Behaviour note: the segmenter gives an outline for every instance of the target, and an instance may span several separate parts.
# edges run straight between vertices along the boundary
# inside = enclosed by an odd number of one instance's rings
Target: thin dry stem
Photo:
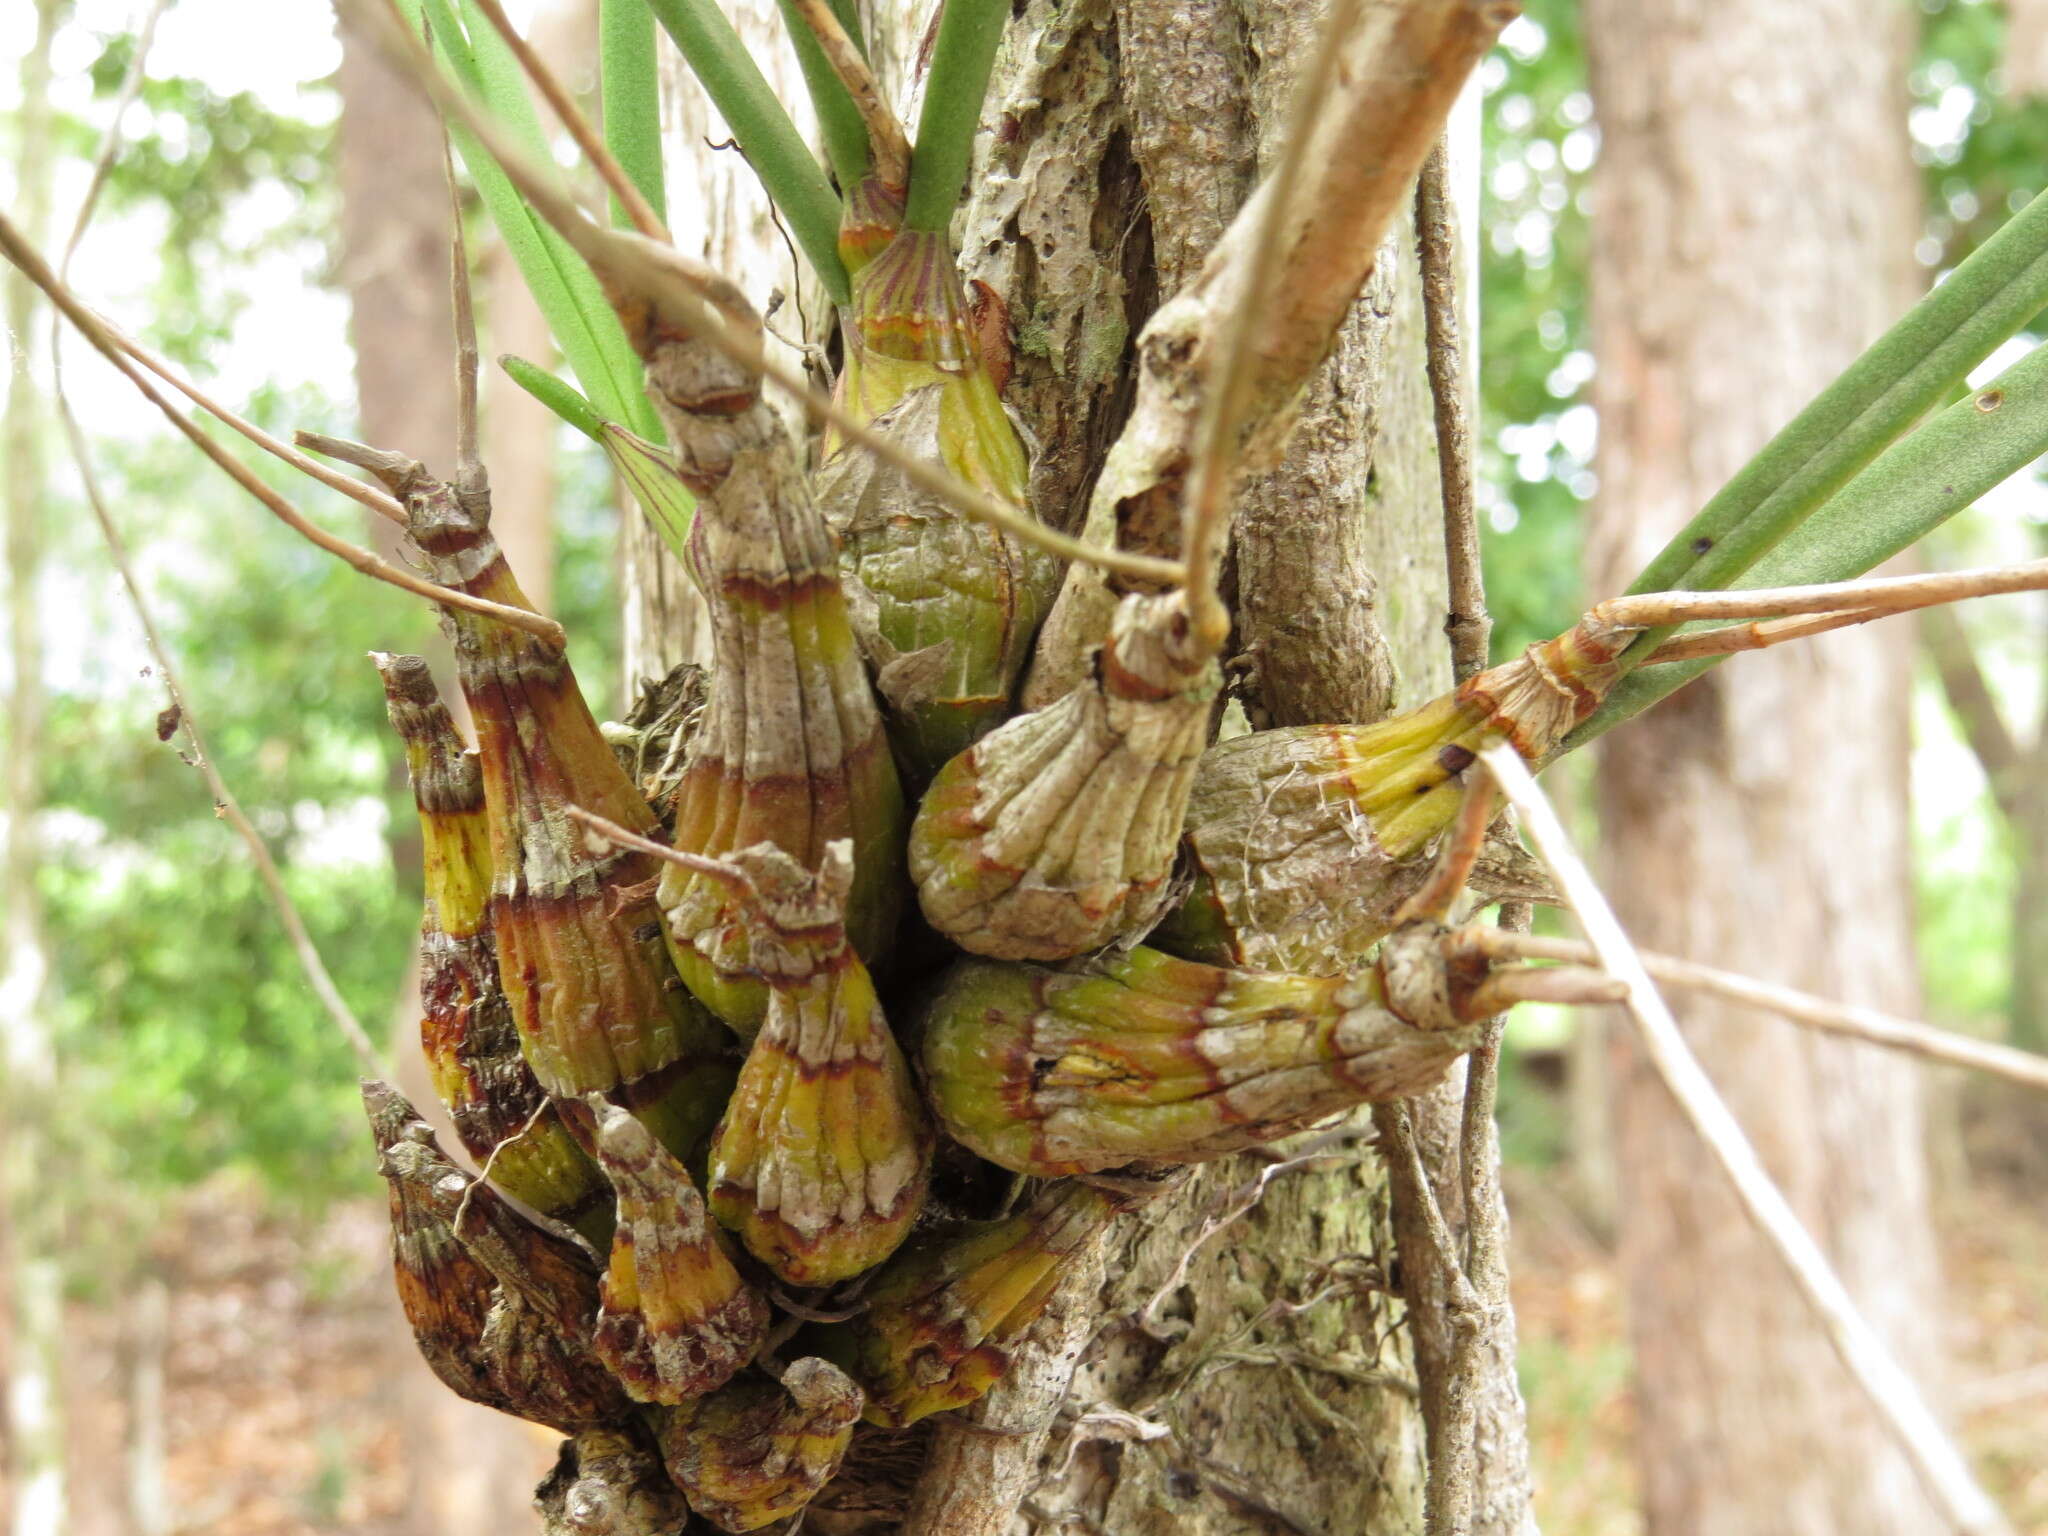
[[[104,332],[95,315],[65,287],[4,215],[0,215],[0,250],[63,311],[67,319],[195,445],[286,525],[360,572],[436,602],[464,608],[529,631],[558,650],[565,644],[561,626],[542,615],[484,600],[430,583],[315,525],[172,404],[147,380]]]
[[[911,150],[903,125],[889,105],[865,59],[826,0],[790,0],[818,43],[820,49],[849,93],[867,131],[875,175],[887,186],[900,190],[908,186]]]
[[[1440,138],[1425,161],[1417,182],[1417,235],[1426,335],[1427,369],[1431,388],[1443,509],[1449,609],[1445,626],[1450,642],[1455,680],[1461,682],[1488,665],[1491,626],[1484,595],[1476,510],[1468,392],[1460,311],[1459,262],[1455,208],[1450,189],[1447,142]]]
[[[478,138],[533,207],[614,291],[650,299],[712,348],[796,397],[814,418],[867,449],[915,485],[965,515],[1057,555],[1156,583],[1178,582],[1184,574],[1183,563],[1099,548],[1059,533],[912,454],[847,413],[763,347],[759,320],[732,282],[704,264],[640,237],[604,228],[588,218],[550,172],[520,154],[500,128],[444,79],[416,36],[395,19],[389,3],[379,9],[368,0],[346,0],[357,8],[397,63],[437,106]]]
[[[1381,1107],[1374,1117],[1386,1136],[1388,1161],[1399,1159],[1414,1195],[1427,1253],[1403,1257],[1405,1262],[1422,1262],[1440,1275],[1452,1337],[1441,1422],[1432,1443],[1425,1496],[1425,1530],[1428,1536],[1466,1536],[1471,1526],[1476,1476],[1477,1379],[1485,1330],[1485,1304],[1458,1259],[1455,1241],[1443,1214],[1419,1146],[1408,1104],[1399,1100]]]
[[[211,397],[168,362],[112,325],[96,311],[91,312],[109,340],[135,361],[257,447],[318,482],[344,494],[380,516],[402,525],[405,521],[404,508],[393,496],[306,456],[291,445],[270,434]]]
[[[1699,1064],[1631,943],[1526,764],[1511,746],[1499,742],[1480,753],[1508,799],[1522,815],[1536,847],[1575,912],[1606,969],[1628,985],[1627,1008],[1647,1057],[1730,1181],[1739,1202],[1785,1264],[1843,1362],[1892,1431],[1952,1529],[1967,1536],[2012,1536],[2012,1528],[1978,1483],[1915,1385],[1859,1311],[1828,1259],[1761,1164],[1751,1143]]]
[[[1238,478],[1239,442],[1251,399],[1253,371],[1247,364],[1252,334],[1267,312],[1274,283],[1283,280],[1279,250],[1311,143],[1316,114],[1336,82],[1338,62],[1361,13],[1360,0],[1336,0],[1321,27],[1315,53],[1300,81],[1281,158],[1255,202],[1257,223],[1250,241],[1249,279],[1218,332],[1205,372],[1202,410],[1197,430],[1184,519],[1183,546],[1189,615],[1197,635],[1210,651],[1219,650],[1228,637],[1231,619],[1218,591],[1218,574],[1228,540],[1233,493]]]
[[[68,278],[69,266],[97,208],[98,200],[123,141],[121,124],[126,112],[139,93],[145,77],[145,67],[153,43],[156,26],[170,0],[151,0],[135,33],[133,53],[113,101],[107,127],[100,142],[85,192],[56,267],[60,278]]]
[[[1712,993],[1804,1026],[1939,1062],[1996,1075],[2034,1090],[2048,1091],[2048,1057],[1854,1005],[1837,1003],[1813,995],[1678,958],[1639,951],[1645,970],[1655,979],[1676,986]],[[1558,961],[1581,965],[1598,962],[1593,947],[1585,943],[1473,928],[1459,931],[1448,942],[1461,951],[1493,957]]]
[[[1597,604],[1589,617],[1626,627],[1647,628],[1668,624],[1725,619],[1756,619],[1785,615],[1865,616],[1873,618],[1968,599],[2048,588],[2048,558],[2008,566],[1895,577],[1876,577],[1846,582],[1710,592],[1677,591],[1620,597]],[[1863,617],[1849,617],[1843,622],[1861,622]]]
[[[247,847],[270,902],[313,992],[370,1076],[390,1080],[394,1073],[343,999],[286,888],[270,850],[223,779],[208,752],[176,668],[135,573],[124,541],[109,512],[92,464],[84,433],[70,406],[59,377],[53,396],[88,502],[189,746],[189,762],[200,771],[213,797],[217,814],[229,823]]]
[[[498,0],[474,0],[476,4],[515,55],[526,74],[539,91],[642,235],[662,243],[671,243],[671,236],[640,190],[615,159],[602,138],[546,64],[511,23]]]
[[[588,833],[614,846],[627,848],[651,855],[663,861],[719,880],[749,896],[755,891],[752,883],[742,871],[725,862],[676,848],[635,833],[604,817],[579,806],[571,805],[564,808],[569,817],[585,827]]]
[[[441,145],[445,185],[451,210],[450,280],[455,351],[455,487],[464,494],[479,495],[487,488],[487,477],[482,463],[478,415],[479,350],[460,201],[450,140],[444,126]]]
[[[1895,615],[1901,610],[1861,608],[1835,613],[1826,613],[1746,624],[1675,637],[1661,645],[1644,664],[1655,665],[1760,650],[1792,640],[1813,636]]]
[[[1461,894],[1484,848],[1488,828],[1493,818],[1496,797],[1493,785],[1480,774],[1467,778],[1454,822],[1446,832],[1428,880],[1398,910],[1394,919],[1397,924],[1419,919],[1444,921]]]

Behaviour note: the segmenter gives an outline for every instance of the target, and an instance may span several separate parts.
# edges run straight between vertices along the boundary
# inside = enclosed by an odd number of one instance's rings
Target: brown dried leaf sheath
[[[777,1381],[759,1373],[740,1378],[715,1393],[663,1415],[657,1432],[669,1475],[684,1492],[693,1511],[721,1529],[738,1533],[757,1529],[801,1510],[837,1471],[863,1409],[864,1395],[850,1377],[824,1359],[808,1357],[794,1361]]]
[[[636,1398],[647,1403],[678,1403],[720,1387],[753,1353],[767,1333],[771,1314],[766,1300],[739,1276],[686,1169],[627,1112],[609,1106],[601,1111],[596,1144],[601,1165],[618,1192],[618,1224],[602,1289],[602,1304],[595,1337],[596,1352]]]
[[[546,1216],[574,1225],[599,1246],[610,1242],[612,1193],[545,1097],[522,1053],[516,1026],[500,985],[489,908],[490,874],[488,821],[478,760],[465,749],[422,657],[374,653],[393,725],[402,739],[422,831],[425,901],[420,944],[421,1037],[430,1077],[464,1147],[500,1188]]]
[[[787,1283],[814,1287],[850,1278],[882,1260],[902,1242],[925,1197],[934,1138],[928,1117],[879,1005],[870,976],[847,943],[842,915],[852,871],[850,851],[844,841],[830,846],[815,877],[771,845],[741,850],[728,861],[752,890],[739,907],[751,953],[769,989],[768,1011],[712,1145],[710,1202],[717,1219],[740,1234],[750,1251]]]
[[[411,1105],[387,1084],[365,1081],[363,1095],[390,1195],[398,1295],[426,1362],[449,1388],[466,1399],[567,1432],[624,1420],[634,1411],[627,1395],[591,1352],[591,1329],[597,1309],[597,1275],[578,1248],[531,1227],[489,1189],[452,1165]]]
[[[1185,616],[1178,596],[1124,598],[1109,643],[1098,653],[1092,674],[1056,703],[1003,725],[947,764],[932,783],[913,826],[909,860],[925,915],[934,927],[971,952],[999,958],[1064,959],[1104,945],[1149,923],[1164,898],[1194,773],[1208,732],[1219,677],[1212,661],[1187,661]]]

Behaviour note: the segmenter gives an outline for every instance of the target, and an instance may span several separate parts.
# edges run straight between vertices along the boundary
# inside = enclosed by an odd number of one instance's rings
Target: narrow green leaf
[[[674,456],[666,449],[610,422],[601,423],[598,439],[618,473],[630,487],[644,514],[679,560],[689,563],[687,548],[695,513],[695,499],[677,476]]]
[[[2048,451],[2048,346],[2042,345],[1988,386],[1945,410],[1876,459],[1800,527],[1743,573],[1736,588],[1758,588],[1848,580],[1874,569]],[[1567,739],[1563,751],[1578,747],[1650,706],[1725,657],[1640,668],[1626,678],[1593,716]]]
[[[1726,484],[1645,569],[1630,592],[1724,588],[1853,477],[2002,343],[2048,306],[2048,195],[2038,196],[1870,347]],[[1652,631],[1635,648],[1639,655],[1663,638]]]
[[[749,163],[789,227],[791,235],[836,303],[848,303],[851,287],[836,248],[841,201],[742,42],[714,0],[647,0],[732,132]]]
[[[603,446],[604,419],[587,399],[570,385],[532,362],[511,354],[498,357],[499,366],[510,378],[562,420]]]
[[[947,0],[939,27],[914,150],[905,222],[909,229],[945,233],[964,186],[996,52],[1011,12],[1008,0]]]
[[[570,367],[600,411],[659,438],[660,425],[640,388],[638,361],[585,263],[533,214],[492,157],[464,129],[450,125],[451,138],[481,198]],[[545,157],[545,143],[522,81],[515,79],[513,92],[504,91],[502,69],[495,90],[450,0],[419,0],[411,14],[430,20],[434,49],[457,83]]]
[[[659,90],[653,17],[643,0],[599,0],[599,52],[602,122],[606,146],[658,216],[667,222],[659,114]],[[615,199],[610,200],[614,226],[629,227],[630,221]]]
[[[842,189],[854,187],[867,170],[870,162],[870,146],[867,131],[851,96],[823,52],[806,21],[788,0],[777,0],[792,42],[818,119],[828,158]],[[862,43],[857,24],[848,24],[839,4],[832,6],[858,47]]]

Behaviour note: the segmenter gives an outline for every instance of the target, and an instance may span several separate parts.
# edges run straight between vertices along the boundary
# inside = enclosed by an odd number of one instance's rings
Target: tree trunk
[[[31,387],[33,338],[47,319],[31,284],[12,269],[3,284],[9,384],[0,434],[0,497],[4,497],[10,687],[4,797],[4,928],[0,928],[0,1245],[4,1245],[8,1321],[4,1447],[13,1536],[57,1536],[66,1526],[62,1357],[64,1192],[68,1179],[55,1145],[58,1064],[45,984],[48,968],[40,894],[44,698],[38,598],[48,486],[42,447],[50,422]],[[62,0],[38,0],[33,43],[20,64],[15,214],[31,240],[43,236],[50,211],[52,124],[48,95],[53,38],[68,7]]]
[[[904,1530],[930,1536],[1005,1531],[1019,1504],[1039,1523],[1117,1533],[1409,1532],[1421,1528],[1424,1431],[1394,1252],[1389,1187],[1363,1116],[1286,1174],[1178,1269],[1211,1220],[1242,1202],[1273,1158],[1245,1157],[1199,1169],[1182,1194],[1125,1223],[1097,1268],[1077,1266],[1040,1332],[1041,1348],[977,1408],[936,1429]],[[1321,8],[1260,0],[1027,0],[1004,42],[967,208],[960,225],[964,267],[1008,301],[1017,350],[1007,398],[1037,438],[1033,500],[1046,520],[1073,526],[1129,403],[1133,340],[1158,301],[1187,277],[1242,201],[1287,109],[1292,73]],[[1262,720],[1370,718],[1428,697],[1448,683],[1440,516],[1411,231],[1400,231],[1313,396],[1285,464],[1247,492],[1238,547],[1241,667],[1269,663],[1245,701]],[[687,654],[691,623],[674,574],[644,533],[632,533],[629,666],[643,674]],[[701,249],[762,303],[786,248],[746,213],[751,182],[713,181]],[[1500,1466],[1499,1530],[1520,1529],[1527,1498],[1514,1454]],[[894,7],[866,7],[885,57],[915,57]],[[878,1528],[817,1510],[811,1522],[831,1531]],[[1402,598],[1389,616],[1375,612],[1375,577]],[[685,115],[699,109],[687,82],[677,93]],[[1502,1437],[1520,1445],[1519,1403]],[[1061,1408],[1097,1416],[1079,1430]]]
[[[1592,248],[1601,486],[1589,544],[1594,591],[1607,594],[1894,315],[1908,295],[1915,181],[1904,132],[1908,8],[1828,0],[1804,6],[1591,0],[1584,19],[1602,136]],[[1897,625],[1733,661],[1604,744],[1598,785],[1612,894],[1640,943],[1851,1001],[1911,1014],[1916,1000],[1905,822],[1907,634]],[[1622,1252],[1637,1363],[1640,1456],[1650,1530],[1656,1534],[1925,1532],[1938,1524],[1910,1471],[1642,1061],[1624,1048],[1617,1069]],[[1923,1380],[1938,1366],[1936,1288],[1917,1066],[1689,998],[1682,1013],[1694,1047],[1867,1314]]]

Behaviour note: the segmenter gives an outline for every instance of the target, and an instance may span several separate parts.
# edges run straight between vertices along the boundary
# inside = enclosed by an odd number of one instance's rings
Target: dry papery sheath
[[[719,1387],[752,1356],[765,1337],[772,1317],[766,1298],[742,1279],[710,1219],[703,1199],[682,1164],[627,1112],[608,1105],[598,1112],[597,1151],[603,1170],[617,1190],[618,1222],[603,1283],[594,1344],[598,1355],[638,1401],[677,1404]]]
[[[921,1235],[883,1266],[863,1292],[866,1305],[853,1320],[809,1329],[802,1339],[846,1366],[867,1395],[867,1421],[890,1428],[908,1425],[933,1413],[966,1406],[983,1396],[1007,1371],[1012,1350],[1039,1318],[1064,1274],[1103,1234],[1115,1217],[1143,1197],[1069,1179],[1046,1185],[1021,1212],[996,1220]]]
[[[499,1187],[542,1214],[574,1226],[600,1248],[611,1240],[612,1192],[546,1099],[522,1053],[511,1010],[501,990],[490,911],[491,875],[488,820],[478,758],[465,749],[422,657],[372,653],[383,681],[389,717],[402,741],[422,832],[425,895],[420,944],[421,1040],[430,1078],[465,1149]]]
[[[1477,1044],[1482,1031],[1459,1012],[1435,927],[1414,923],[1387,938],[1376,964],[1348,976],[1328,977],[1223,969],[1138,947],[1072,973],[1015,963],[961,962],[925,1011],[922,1057],[929,1093],[946,1132],[981,1156],[1011,1170],[1039,1175],[1085,1173],[1137,1162],[1181,1163],[1207,1160],[1264,1143],[1360,1103],[1412,1096],[1438,1082],[1451,1062]]]
[[[580,1102],[595,1093],[631,1109],[674,1151],[687,1157],[713,1125],[732,1080],[729,1036],[684,991],[665,951],[659,912],[649,894],[658,866],[646,852],[595,845],[567,815],[569,806],[584,807],[643,835],[656,829],[654,814],[609,750],[563,655],[524,632],[460,609],[442,610],[477,734],[491,839],[492,905],[500,978],[534,1074],[587,1145],[593,1133]],[[457,490],[413,466],[390,481],[405,501],[411,534],[438,582],[507,605],[529,607],[490,530],[487,493]]]
[[[878,1263],[902,1242],[925,1197],[933,1143],[930,1122],[878,1002],[872,980],[847,941],[844,914],[853,865],[844,841],[830,845],[816,876],[770,845],[740,850],[727,860],[747,892],[737,910],[747,927],[749,948],[770,994],[767,1014],[714,1139],[709,1178],[711,1209],[721,1223],[737,1231],[751,1253],[790,1285],[819,1286],[850,1278]]]
[[[1096,654],[1090,675],[1053,705],[1007,722],[948,763],[933,781],[912,828],[910,863],[925,916],[933,927],[970,952],[1005,959],[1064,960],[1144,929],[1166,898],[1189,792],[1208,732],[1219,677],[1212,659],[1193,656],[1181,597],[1133,595],[1119,605],[1110,639]]]
[[[825,460],[814,480],[819,505],[842,543],[841,566],[852,594],[872,601],[855,609],[855,624],[876,668],[895,747],[919,782],[1007,717],[1033,638],[1060,582],[1060,562],[1000,530],[972,521],[867,452],[828,433]],[[1007,415],[964,299],[951,247],[944,235],[900,229],[857,271],[845,329],[847,353],[838,388],[839,401],[854,417],[984,493],[1024,509],[1030,467],[1018,433]],[[858,196],[849,201],[848,218],[870,237],[886,213],[872,215]]]
[[[1456,689],[1406,714],[1367,726],[1315,725],[1258,732],[1221,743],[1204,754],[1190,796],[1183,847],[1194,882],[1187,896],[1151,935],[1150,942],[1173,953],[1215,963],[1334,974],[1347,969],[1392,929],[1398,908],[1428,875],[1428,846],[1454,817],[1464,792],[1463,772],[1489,743],[1507,739],[1531,762],[1540,763],[1623,675],[1617,659],[1636,631],[1590,619],[1558,638],[1532,646],[1522,657],[1476,674]],[[1488,896],[1548,900],[1548,881],[1511,847],[1493,845],[1473,875],[1473,888]]]
[[[411,1104],[385,1083],[365,1081],[362,1093],[389,1191],[398,1295],[426,1363],[458,1396],[568,1433],[621,1420],[632,1414],[632,1402],[591,1350],[591,1330],[598,1304],[598,1275],[578,1247],[529,1225],[489,1188],[453,1166]]]
[[[717,1392],[662,1414],[657,1434],[668,1473],[698,1516],[727,1532],[749,1532],[798,1512],[834,1476],[844,1457],[865,1401],[860,1389],[844,1372],[823,1359],[805,1356],[789,1365],[779,1381],[759,1372],[740,1377]]]
[[[849,916],[854,947],[872,962],[892,936],[902,897],[903,799],[879,712],[849,625],[834,539],[819,515],[785,426],[761,396],[759,379],[650,311],[626,308],[628,332],[645,360],[648,388],[674,440],[676,473],[698,500],[688,547],[690,569],[709,606],[714,654],[710,692],[676,796],[674,842],[682,850],[714,857],[767,841],[814,869],[831,841],[851,839],[855,869]],[[694,994],[745,1035],[757,1029],[768,1004],[727,886],[698,872],[669,866],[658,890],[681,971]]]

